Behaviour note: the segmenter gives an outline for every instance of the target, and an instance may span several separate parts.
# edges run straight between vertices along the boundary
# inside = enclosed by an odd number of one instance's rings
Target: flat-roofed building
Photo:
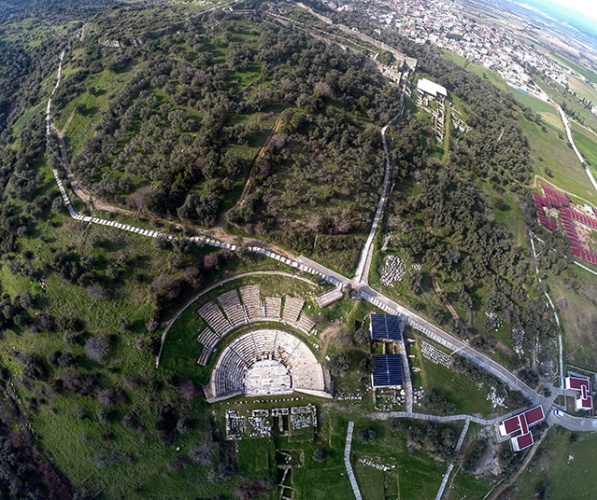
[[[440,85],[425,78],[421,78],[417,83],[417,89],[418,93],[427,98],[431,98],[443,102],[447,96],[447,92],[446,88]]]
[[[403,324],[399,316],[387,314],[370,314],[370,331],[371,339],[375,341],[391,341],[398,342],[402,341]]]
[[[590,411],[593,407],[593,399],[591,393],[591,387],[590,380],[587,378],[579,376],[569,376],[565,378],[565,389],[577,391],[577,396],[575,402],[575,406],[576,410],[585,410]]]
[[[372,375],[372,388],[381,388],[385,387],[390,388],[400,388],[404,385],[403,378],[402,359],[400,355],[390,354],[373,354],[374,369]]]
[[[542,406],[538,405],[524,412],[504,420],[499,425],[499,431],[502,436],[510,436],[511,440],[511,444],[514,451],[521,451],[531,446],[534,442],[530,428],[545,419],[545,415]]]

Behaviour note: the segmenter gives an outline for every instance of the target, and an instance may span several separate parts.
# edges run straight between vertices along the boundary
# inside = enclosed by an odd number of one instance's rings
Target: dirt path
[[[431,276],[431,280],[435,291],[438,296],[442,301],[444,305],[449,311],[456,322],[465,330],[466,328],[463,321],[462,321],[457,312],[453,306],[450,302],[445,296],[442,299],[443,291],[433,276]]]
[[[512,484],[518,480],[521,475],[526,469],[529,464],[534,457],[542,442],[547,433],[548,432],[544,432],[541,436],[539,440],[534,444],[527,455],[524,459],[520,467],[513,476],[512,476],[503,484],[498,488],[486,496],[487,500],[496,500],[502,497],[502,495]]]
[[[256,167],[258,160],[264,156],[273,136],[280,131],[281,123],[281,116],[279,116],[273,126],[267,139],[254,158],[252,163],[249,175],[242,192],[235,206],[243,206],[251,188],[252,180],[254,176],[254,171]]]
[[[321,347],[321,352],[319,356],[319,362],[324,363],[328,348],[331,342],[337,335],[341,334],[341,327],[338,325],[332,325],[327,328],[320,334],[320,340],[323,340],[323,343]]]
[[[62,139],[66,133],[67,130],[70,125],[71,122],[74,117],[75,113],[74,109],[70,115],[62,130],[59,130],[53,123],[52,126],[53,130],[54,130],[59,138]]]
[[[81,186],[72,171],[66,151],[66,149],[63,137],[57,131],[61,152],[62,162],[65,168],[66,174],[71,186],[71,188],[77,197],[84,203],[94,209],[108,212],[123,213],[129,215],[134,215],[133,212],[105,202],[96,198],[88,191]],[[67,128],[65,127],[62,132],[63,134]]]
[[[61,150],[62,161],[64,165],[66,174],[71,186],[72,191],[83,203],[93,210],[123,214],[134,218],[138,217],[136,213],[113,204],[103,201],[81,186],[71,170],[63,137],[58,136]],[[251,238],[242,238],[228,234],[224,229],[221,223],[216,226],[211,228],[196,228],[199,232],[231,244],[240,242],[244,245],[255,245],[264,247],[288,258],[295,258],[292,254],[282,248]],[[158,222],[164,225],[173,226],[180,230],[184,230],[185,226],[177,222],[153,216],[150,218],[153,223]],[[66,127],[61,132],[65,133]]]
[[[566,194],[570,196],[578,199],[592,206],[594,205],[594,203],[574,193],[565,190],[560,187],[556,184],[537,174],[535,174],[534,177],[533,182],[531,185],[532,188],[538,188],[538,180],[540,180],[544,183],[549,185]]]

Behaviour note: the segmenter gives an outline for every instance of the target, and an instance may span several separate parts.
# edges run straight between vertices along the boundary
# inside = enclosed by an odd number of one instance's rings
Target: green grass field
[[[536,81],[540,86],[549,96],[553,100],[561,105],[564,103],[566,107],[567,114],[572,116],[580,121],[586,126],[594,130],[597,130],[597,118],[590,110],[587,106],[580,102],[578,98],[567,92],[564,87],[550,80],[540,77],[536,77]]]
[[[597,101],[597,90],[592,83],[583,81],[581,79],[574,77],[569,77],[568,82],[570,89],[577,93],[581,97],[589,100],[593,102]]]
[[[585,200],[593,204],[597,204],[597,194],[589,183],[585,173],[573,150],[567,146],[567,138],[561,139],[559,134],[563,134],[552,127],[546,126],[546,132],[538,125],[521,117],[520,124],[529,141],[531,149],[531,161],[535,174],[549,183],[571,195],[577,197],[579,201]],[[551,178],[546,173],[546,167],[551,171]]]
[[[478,477],[460,468],[455,468],[452,474],[452,476],[445,491],[445,498],[452,500],[460,500],[465,498],[472,500],[474,499],[479,500],[483,499],[489,491],[491,487],[488,480],[482,477]]]
[[[395,474],[386,474],[385,479],[397,480],[398,498],[434,498],[448,463],[431,460],[425,451],[408,447],[404,429],[397,431],[391,430],[387,422],[373,422],[360,419],[356,419],[352,451],[353,457],[352,461],[353,465],[358,462],[359,458],[372,458],[375,462],[395,467]],[[362,443],[358,437],[358,429],[364,426],[371,427],[375,433],[375,437],[371,443]],[[363,485],[359,484],[360,489],[365,492],[374,480],[369,475],[377,475],[374,470],[367,466],[367,477]],[[364,497],[372,499],[381,497],[370,494]],[[409,426],[409,421],[404,420],[404,427]],[[455,433],[459,432],[459,427],[453,427]],[[379,484],[374,491],[380,492]]]
[[[531,109],[535,113],[539,113],[546,124],[550,125],[563,132],[565,131],[565,129],[558,112],[553,106],[531,95],[508,86],[508,91],[512,94],[519,103]]]
[[[548,279],[550,295],[558,307],[558,312],[560,316],[565,334],[565,352],[567,361],[574,365],[590,368],[594,368],[595,360],[594,354],[597,344],[593,333],[595,324],[597,324],[597,293],[595,285],[596,277],[575,266],[575,271],[578,275],[575,287],[570,287],[567,279],[562,276],[554,276],[550,274]]]
[[[434,389],[442,400],[454,404],[455,408],[454,413],[477,414],[483,416],[493,416],[505,413],[507,409],[498,408],[494,409],[487,399],[489,388],[485,383],[480,389],[476,382],[472,380],[466,375],[431,361],[421,354],[421,345],[423,341],[433,344],[431,341],[417,334],[413,334],[417,341],[415,345],[410,349],[410,353],[415,354],[415,359],[411,360],[413,371],[413,388],[418,389],[423,388],[427,395]],[[415,411],[438,413],[434,408],[426,408],[418,402],[415,406]]]
[[[466,60],[465,58],[447,50],[442,50],[442,55],[453,62],[482,78],[490,81],[499,88],[503,90],[506,90],[508,86],[500,75],[494,71]]]
[[[581,154],[585,159],[594,176],[597,176],[597,134],[589,131],[579,126],[573,122],[571,127],[575,143]],[[586,182],[589,182],[588,178]]]
[[[596,73],[589,69],[587,69],[573,62],[568,59],[563,57],[556,54],[551,54],[554,58],[566,66],[575,71],[589,80],[597,84],[597,73]]]
[[[508,493],[508,498],[519,499],[537,498],[537,493],[542,490],[548,492],[546,497],[555,499],[578,498],[593,498],[597,487],[597,478],[593,472],[595,449],[597,442],[597,433],[582,433],[574,434],[554,426],[548,434],[536,456]]]

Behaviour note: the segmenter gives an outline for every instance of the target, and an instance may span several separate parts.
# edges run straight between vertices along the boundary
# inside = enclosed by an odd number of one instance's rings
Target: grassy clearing
[[[442,50],[442,55],[453,62],[462,67],[484,79],[486,79],[490,81],[499,88],[505,90],[507,87],[506,83],[500,75],[494,71],[469,61],[465,58],[447,50]]]
[[[535,174],[546,179],[550,183],[569,194],[594,204],[597,203],[597,194],[589,183],[585,173],[572,149],[567,146],[567,140],[563,134],[550,126],[546,126],[545,131],[538,125],[521,117],[520,125],[529,141],[531,149],[531,161]],[[546,167],[551,172],[552,176],[546,175]],[[565,138],[560,139],[560,135]]]
[[[467,472],[461,468],[457,468],[452,472],[452,477],[446,490],[445,497],[454,500],[466,498],[469,499],[483,499],[489,491],[491,487],[487,480]]]
[[[107,69],[93,75],[88,76],[85,80],[86,90],[57,112],[54,123],[58,130],[66,132],[65,137],[71,156],[76,155],[81,149],[85,140],[93,135],[93,125],[100,120],[102,113],[108,111],[111,102],[116,95],[141,68],[137,66],[130,66],[127,71],[116,73]],[[68,85],[68,78],[70,74],[77,73],[70,66],[66,66],[64,85]],[[81,112],[75,111],[78,105],[85,105],[85,111]],[[95,90],[90,92],[91,87]]]
[[[411,361],[413,372],[413,387],[417,389],[423,388],[427,396],[434,389],[443,400],[455,405],[454,413],[460,413],[475,414],[483,416],[495,416],[506,411],[492,408],[491,402],[487,400],[489,388],[484,384],[480,389],[476,383],[467,376],[433,362],[424,357],[421,352],[421,343],[425,341],[434,344],[418,334],[414,334],[411,329],[411,334],[418,340],[410,349],[410,354],[415,354],[415,358]],[[435,408],[424,408],[419,401],[415,406],[415,411],[436,413]]]
[[[575,77],[569,77],[568,82],[570,89],[577,93],[581,97],[589,100],[593,102],[597,101],[597,89],[593,86],[594,84],[583,81]]]
[[[383,471],[377,469],[359,462],[353,467],[359,488],[362,493],[364,499],[369,500],[375,500],[385,498],[385,489],[384,485],[385,479],[385,475]],[[397,477],[395,477],[393,481],[397,481]]]
[[[595,349],[597,349],[597,340],[594,334],[595,325],[597,325],[597,296],[596,277],[575,266],[575,270],[577,274],[576,286],[572,287],[564,277],[550,275],[547,281],[552,298],[556,304],[565,334],[565,352],[567,362],[579,366],[593,369],[595,364]]]
[[[573,122],[571,127],[575,143],[580,152],[585,159],[594,175],[597,175],[597,135],[580,126]],[[589,183],[588,178],[586,183]]]
[[[548,434],[536,456],[509,492],[508,498],[519,499],[537,497],[537,493],[543,490],[548,492],[550,498],[570,498],[572,491],[575,498],[593,498],[597,483],[597,478],[593,472],[595,449],[597,442],[597,433],[572,433],[553,426]]]
[[[515,98],[519,103],[531,109],[533,113],[538,113],[545,122],[560,131],[564,132],[565,129],[558,112],[553,106],[531,95],[508,86],[508,90]]]
[[[253,440],[241,440],[236,444],[238,460],[238,466],[241,472],[245,474],[251,474],[254,472],[260,472],[267,476],[272,472],[272,466],[275,462],[275,449],[273,440],[265,439],[255,439]]]
[[[316,442],[300,444],[304,454],[304,466],[293,471],[292,484],[296,491],[296,499],[303,500],[319,499],[324,500],[332,498],[351,498],[352,492],[343,461],[343,454],[347,425],[347,421],[338,417],[336,413],[325,407],[318,407],[319,427]],[[320,463],[313,460],[313,452],[316,447],[324,448],[330,455],[326,462]]]
[[[405,429],[392,431],[388,422],[374,422],[356,418],[352,452],[354,457],[352,461],[353,465],[361,458],[376,458],[378,463],[386,465],[394,465],[398,481],[398,498],[433,498],[441,482],[442,475],[445,471],[447,464],[433,460],[422,450],[408,447]],[[373,441],[369,443],[364,443],[359,440],[358,435],[359,429],[366,426],[372,428],[376,434]],[[404,420],[404,427],[409,426],[409,421]],[[454,427],[454,431],[458,433],[458,427]],[[364,492],[366,487],[359,485]],[[373,495],[368,498],[375,498]]]

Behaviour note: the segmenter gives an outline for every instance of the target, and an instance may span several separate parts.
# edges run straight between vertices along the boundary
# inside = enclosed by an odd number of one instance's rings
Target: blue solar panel
[[[370,318],[371,324],[371,336],[373,340],[402,341],[402,325],[399,317],[395,315],[381,314],[371,314]]]
[[[383,355],[378,354],[373,355],[374,365],[374,371],[372,376],[373,380],[373,387],[399,386],[403,386],[403,381],[402,360],[400,355]]]

